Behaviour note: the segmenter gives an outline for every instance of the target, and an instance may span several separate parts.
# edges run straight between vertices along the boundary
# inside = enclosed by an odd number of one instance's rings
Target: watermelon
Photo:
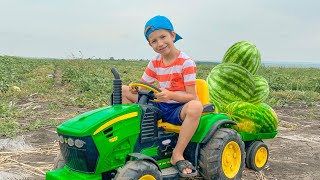
[[[236,43],[229,48],[224,55],[222,62],[223,63],[235,63],[241,65],[254,75],[257,71],[261,65],[261,56],[259,51],[255,45],[247,41],[241,41]]]
[[[234,129],[240,132],[255,133],[268,133],[273,132],[277,129],[278,123],[278,118],[276,114],[272,108],[266,104],[264,103],[260,103],[256,105],[246,102],[233,102],[226,107],[226,109],[228,116],[234,121],[238,123],[236,124],[238,125],[234,126]]]
[[[253,133],[259,133],[261,130],[263,122],[261,116],[262,118],[262,114],[260,113],[258,108],[254,105],[250,103],[246,102],[233,102],[226,107],[226,112],[230,118],[231,119],[237,123],[237,124],[238,125],[234,126],[234,129],[240,132]]]
[[[255,91],[253,97],[247,102],[250,102],[254,104],[256,104],[260,103],[264,101],[268,98],[269,94],[269,86],[267,81],[264,77],[255,75],[252,77],[254,78],[255,86]]]
[[[224,112],[224,108],[229,104],[236,101],[247,101],[254,95],[255,83],[252,74],[247,70],[241,66],[233,63],[224,63],[216,66],[212,69],[208,76],[206,80],[208,84],[209,91],[210,103],[214,104],[218,108],[218,112]]]
[[[260,103],[255,106],[260,110],[263,115],[263,119],[264,123],[263,122],[261,132],[272,132],[276,130],[278,126],[278,121],[279,123],[278,117],[276,113],[270,106],[265,103]]]

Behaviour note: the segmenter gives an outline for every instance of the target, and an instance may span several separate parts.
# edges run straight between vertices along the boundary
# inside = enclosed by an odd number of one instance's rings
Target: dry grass
[[[1,151],[0,154],[0,171],[17,173],[19,174],[23,173],[24,174],[28,174],[34,176],[44,177],[46,173],[46,171],[53,169],[53,164],[46,162],[32,162],[24,160],[23,159],[22,157],[27,157],[32,155],[37,156],[55,156],[59,150],[59,147],[57,143],[52,143],[50,144],[38,146],[34,148],[31,150],[9,151]]]

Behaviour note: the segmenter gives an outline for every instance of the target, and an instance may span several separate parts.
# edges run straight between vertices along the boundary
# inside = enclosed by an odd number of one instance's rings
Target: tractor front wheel
[[[243,142],[239,134],[235,130],[227,128],[220,128],[214,135],[209,141],[209,142],[202,147],[200,151],[199,165],[200,167],[200,173],[206,180],[217,179],[240,179],[242,175],[242,172],[244,168],[245,156],[245,147]]]
[[[161,173],[156,165],[150,162],[141,160],[136,160],[138,161],[128,161],[126,165],[123,167],[118,169],[117,176],[116,174],[115,180],[140,180],[162,180]]]
[[[60,151],[59,151],[56,158],[54,160],[54,169],[59,169],[65,166],[66,164],[65,160],[64,160],[62,155]]]

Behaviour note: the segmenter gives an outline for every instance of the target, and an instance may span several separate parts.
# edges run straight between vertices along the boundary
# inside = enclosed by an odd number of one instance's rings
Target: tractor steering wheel
[[[157,87],[153,85],[149,84],[145,82],[139,81],[136,82],[130,83],[129,85],[131,88],[142,87],[153,92],[154,94],[159,93],[162,91]],[[155,102],[159,102],[159,100],[155,99],[151,101]]]

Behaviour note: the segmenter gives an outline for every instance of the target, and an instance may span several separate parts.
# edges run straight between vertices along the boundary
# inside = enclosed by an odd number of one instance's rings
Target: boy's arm
[[[163,88],[159,88],[163,91],[160,93],[156,94],[158,100],[162,102],[165,102],[169,100],[173,100],[179,102],[184,103],[188,102],[192,100],[197,100],[197,97],[195,85],[187,85],[189,86],[185,86],[186,94],[178,93],[172,92],[174,91],[169,91]]]

